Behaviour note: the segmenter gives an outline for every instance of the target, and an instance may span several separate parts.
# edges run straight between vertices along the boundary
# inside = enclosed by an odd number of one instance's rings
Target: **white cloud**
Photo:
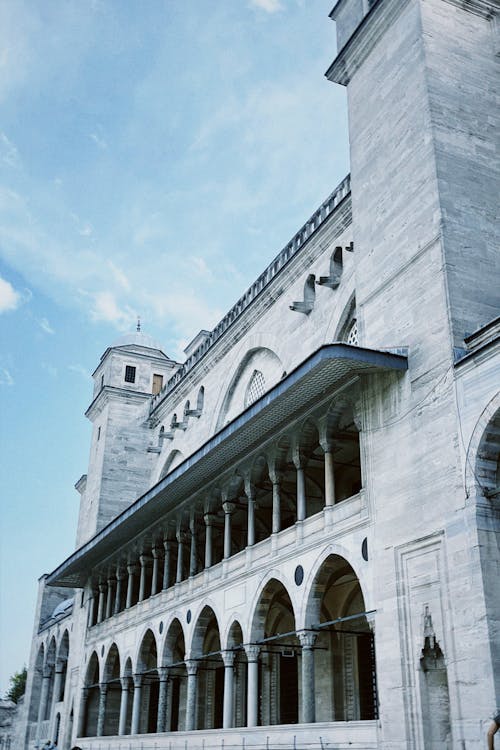
[[[121,268],[118,267],[112,260],[108,260],[107,264],[112,273],[113,278],[120,287],[126,291],[130,291],[131,286],[129,281],[126,275]]]
[[[283,5],[281,4],[280,0],[251,0],[250,5],[256,8],[263,10],[268,13],[274,13],[283,9]]]
[[[90,133],[89,136],[96,144],[101,150],[106,150],[108,147],[108,145],[104,139],[95,133]]]
[[[88,370],[80,364],[72,364],[68,366],[68,370],[72,371],[81,376],[86,380],[91,379],[91,374],[89,370]]]
[[[128,306],[120,307],[113,293],[108,291],[103,291],[93,294],[93,306],[90,312],[91,316],[94,321],[103,321],[111,323],[115,325],[119,328],[127,328],[133,325],[137,317],[137,313]]]
[[[0,132],[0,153],[1,161],[8,166],[13,167],[18,167],[20,163],[19,153],[15,145],[12,143],[4,132]]]
[[[49,321],[44,317],[38,321],[41,329],[46,333],[49,334],[54,334],[55,332],[53,328],[51,327]]]
[[[14,385],[14,380],[12,376],[8,370],[6,368],[0,367],[0,385],[5,385],[10,386]]]
[[[0,278],[0,313],[16,309],[18,307],[22,300],[20,293],[16,291],[10,283],[1,277]]]

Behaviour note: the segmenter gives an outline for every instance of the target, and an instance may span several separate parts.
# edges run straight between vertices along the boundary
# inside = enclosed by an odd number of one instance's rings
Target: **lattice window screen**
[[[261,397],[265,391],[265,380],[261,371],[255,370],[252,375],[248,385],[245,398],[245,407],[249,406]]]

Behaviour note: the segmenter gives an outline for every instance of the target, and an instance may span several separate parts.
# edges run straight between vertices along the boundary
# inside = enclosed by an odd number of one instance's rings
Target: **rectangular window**
[[[98,442],[100,440],[101,432],[101,426],[98,426],[97,439]]]
[[[159,393],[160,392],[163,385],[163,375],[157,374],[153,374],[152,394],[155,395]]]
[[[136,367],[127,365],[125,368],[125,382],[131,383],[135,383],[136,375]]]

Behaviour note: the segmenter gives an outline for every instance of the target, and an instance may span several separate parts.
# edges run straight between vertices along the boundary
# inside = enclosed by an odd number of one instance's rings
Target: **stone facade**
[[[339,0],[331,14],[337,25],[339,51],[327,78],[348,87],[351,172],[212,331],[201,331],[186,350],[186,362],[177,364],[140,330],[106,350],[94,374],[94,398],[86,414],[94,427],[88,471],[77,483],[81,501],[76,552],[40,583],[26,697],[21,713],[22,748],[34,748],[55,737],[65,749],[76,743],[86,750],[240,748],[478,749],[484,746],[485,727],[500,701],[500,508],[499,281],[498,225],[493,223],[499,166],[494,149],[498,120],[494,94],[498,79],[496,0]]]

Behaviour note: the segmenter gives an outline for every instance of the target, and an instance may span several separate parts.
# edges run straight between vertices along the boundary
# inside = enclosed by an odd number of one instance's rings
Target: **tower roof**
[[[162,351],[162,347],[161,344],[149,335],[141,331],[134,331],[123,335],[113,342],[110,348],[114,348],[124,346],[137,346]]]

